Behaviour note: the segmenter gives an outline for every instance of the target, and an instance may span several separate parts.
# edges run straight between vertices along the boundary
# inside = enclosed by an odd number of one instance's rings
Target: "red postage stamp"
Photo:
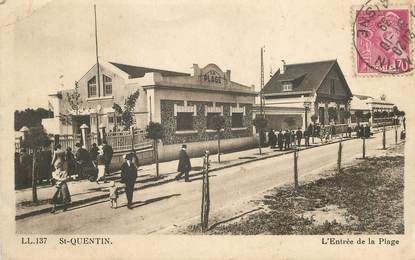
[[[356,52],[356,72],[361,75],[370,74],[405,74],[413,69],[411,58],[411,47],[410,17],[410,13],[408,9],[402,9],[394,8],[382,10],[376,7],[365,6],[355,12],[354,41]]]

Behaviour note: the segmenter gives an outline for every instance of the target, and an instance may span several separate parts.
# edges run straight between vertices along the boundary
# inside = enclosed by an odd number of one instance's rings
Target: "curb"
[[[273,155],[269,155],[257,158],[239,162],[227,165],[225,165],[210,169],[210,172],[216,171],[233,167],[262,160],[281,156],[289,154],[294,152],[293,150],[289,150],[282,153],[275,154]],[[98,195],[83,199],[72,202],[68,205],[68,208],[72,208],[72,207],[95,201],[107,198],[108,197],[107,193]],[[16,215],[14,220],[17,220],[29,217],[46,213],[50,212],[52,209],[52,205],[50,207],[39,209],[24,213]],[[133,190],[140,190],[152,187],[157,186],[176,181],[175,178],[166,178],[168,179],[155,183],[148,184],[138,187]],[[311,149],[328,145],[338,143],[341,141],[339,139],[334,141],[320,144],[315,146],[305,147],[299,150],[300,151]],[[202,175],[203,171],[199,171],[189,175],[189,177],[193,177]],[[342,142],[359,139],[355,137],[344,139],[343,138]],[[139,184],[139,181],[135,182]],[[118,175],[115,174],[111,176]]]

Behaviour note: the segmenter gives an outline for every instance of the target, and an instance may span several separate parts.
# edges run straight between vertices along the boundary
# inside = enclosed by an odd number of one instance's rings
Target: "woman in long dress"
[[[53,209],[52,209],[51,213],[55,213],[57,204],[63,204],[63,210],[66,211],[68,203],[71,201],[69,190],[67,184],[68,179],[69,181],[68,170],[68,163],[65,156],[65,151],[61,149],[61,145],[59,143],[55,148],[54,157],[52,161],[52,165],[54,169],[53,174],[52,172],[52,177],[55,181],[55,185],[54,185],[56,189],[54,194],[52,198]]]

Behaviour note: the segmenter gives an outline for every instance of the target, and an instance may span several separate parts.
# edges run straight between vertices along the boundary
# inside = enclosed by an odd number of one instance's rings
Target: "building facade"
[[[348,123],[344,115],[350,108],[350,101],[352,97],[352,93],[340,68],[336,60],[325,61],[296,64],[283,64],[279,70],[273,75],[263,88],[262,93],[264,104],[262,108],[263,112],[268,120],[268,127],[275,129],[286,129],[305,128],[311,121],[311,115],[317,115],[317,122],[323,125],[333,124],[343,124]],[[255,112],[260,114],[261,108],[256,105]]]
[[[222,115],[225,120],[225,127],[221,132],[222,146],[224,150],[237,149],[244,146],[250,146],[255,142],[252,131],[252,113],[256,94],[254,88],[237,83],[231,80],[231,70],[223,71],[215,64],[210,64],[201,69],[196,63],[193,67],[193,74],[162,70],[109,62],[109,63],[100,62],[100,84],[97,84],[97,65],[93,66],[78,82],[80,98],[80,107],[76,112],[71,107],[67,96],[74,90],[61,91],[50,95],[50,102],[54,108],[55,118],[46,119],[42,122],[48,132],[64,134],[69,133],[78,133],[80,125],[86,124],[92,133],[105,128],[107,132],[121,129],[120,116],[114,108],[114,102],[122,107],[127,97],[138,90],[138,96],[134,110],[135,118],[134,127],[144,129],[150,121],[162,123],[164,131],[164,135],[160,145],[160,156],[165,158],[177,153],[177,149],[184,143],[188,144],[190,154],[199,154],[206,149],[215,150],[217,134],[212,125],[212,118],[216,115]],[[64,117],[70,117],[71,125],[65,124]]]
[[[357,123],[356,116],[356,111],[360,111],[364,114],[370,113],[371,117],[369,118],[364,118],[362,122],[370,122],[370,124],[374,124],[388,122],[392,122],[393,118],[393,111],[394,103],[385,100],[379,99],[374,98],[370,96],[360,95],[354,95],[351,104],[351,123]]]

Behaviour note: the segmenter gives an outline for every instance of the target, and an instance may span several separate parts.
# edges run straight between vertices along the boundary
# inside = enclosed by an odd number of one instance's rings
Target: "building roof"
[[[353,96],[353,97],[350,103],[350,109],[353,110],[361,110],[370,111],[370,107],[367,105],[367,101],[365,100],[363,100],[356,96]]]
[[[361,100],[373,99],[373,97],[365,95],[355,94],[353,96]]]
[[[135,66],[133,65],[122,64],[113,62],[108,62],[111,64],[128,74],[130,78],[139,78],[144,77],[146,73],[156,72],[161,74],[163,76],[190,76],[190,74],[186,73],[172,71],[156,69],[152,68]]]
[[[264,94],[276,93],[277,94],[281,93],[285,93],[282,89],[282,83],[289,81],[293,83],[293,89],[292,93],[308,91],[316,92],[329,72],[334,66],[338,69],[340,78],[344,83],[350,96],[353,95],[352,94],[337,62],[337,60],[328,60],[326,61],[310,62],[306,63],[290,64],[285,64],[285,70],[284,74],[281,74],[279,69],[266,84],[263,89]]]

